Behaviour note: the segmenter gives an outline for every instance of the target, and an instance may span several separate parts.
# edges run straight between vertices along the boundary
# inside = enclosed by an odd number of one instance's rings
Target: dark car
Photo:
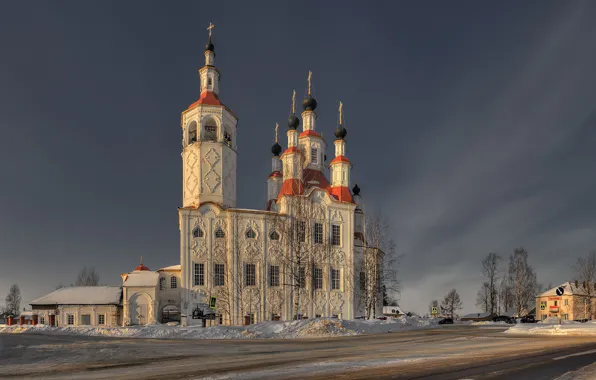
[[[449,318],[445,318],[441,320],[437,323],[440,324],[454,324],[453,319]]]
[[[534,317],[535,316],[525,316],[520,319],[521,324],[522,323],[535,323],[537,322]]]
[[[509,324],[514,324],[514,320],[511,317],[507,316],[498,316],[493,318],[493,322],[505,322]]]

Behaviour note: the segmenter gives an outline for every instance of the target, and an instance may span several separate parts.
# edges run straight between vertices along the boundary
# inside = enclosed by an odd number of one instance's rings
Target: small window
[[[98,325],[105,325],[105,314],[99,314],[98,317]]]
[[[68,325],[74,325],[74,316],[73,314],[69,314],[67,317],[67,321]]]
[[[161,277],[160,280],[160,290],[164,291],[166,287],[165,283],[166,279],[163,277]]]
[[[202,238],[204,237],[204,233],[202,229],[198,227],[197,227],[193,230],[192,234],[194,238]]]
[[[280,279],[279,275],[280,271],[280,267],[271,265],[269,268],[269,285],[272,287],[276,287],[280,286]]]
[[[256,322],[256,316],[253,312],[251,315],[250,313],[250,322],[251,324],[255,324]]]
[[[40,318],[40,324],[43,324],[41,325],[45,324],[45,318],[46,317],[42,316]]]
[[[208,89],[211,90],[212,90],[213,86],[213,81],[211,77],[209,77],[207,83]]]
[[[554,306],[558,306],[558,301],[554,301]]]
[[[306,271],[304,266],[300,266],[299,269],[298,275],[299,285],[300,288],[305,288],[306,286]]]
[[[275,231],[272,231],[270,235],[270,239],[273,240],[278,241],[280,239],[280,235]]]
[[[323,287],[323,272],[322,268],[314,268],[314,288],[317,289],[322,289]]]
[[[246,233],[246,238],[249,239],[254,239],[256,238],[256,234],[254,230],[251,227]]]
[[[206,124],[204,128],[204,132],[205,132],[204,136],[204,140],[207,141],[217,141],[217,126],[213,124]]]
[[[339,290],[340,288],[340,270],[338,269],[333,269],[332,267],[331,272],[331,285],[332,290]]]
[[[318,163],[318,149],[316,148],[311,148],[311,163],[316,164]]]
[[[202,263],[195,263],[194,266],[194,286],[204,286],[204,264]]]
[[[256,284],[256,268],[255,264],[245,264],[245,286],[255,286]]]
[[[317,244],[323,244],[323,227],[322,223],[315,223],[314,226],[314,243]]]
[[[225,264],[214,264],[214,285],[217,286],[224,286],[225,282]]]
[[[321,318],[321,314],[315,314],[315,318]]]
[[[223,230],[219,227],[216,229],[215,236],[217,238],[225,238],[225,234]]]
[[[336,224],[332,225],[332,245],[337,246],[341,245],[341,230],[339,225],[334,225]]]
[[[177,287],[177,278],[176,276],[172,276],[171,279],[171,289],[176,289]]]

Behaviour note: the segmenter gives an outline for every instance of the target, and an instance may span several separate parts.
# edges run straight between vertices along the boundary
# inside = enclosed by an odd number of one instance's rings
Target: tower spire
[[[308,84],[308,95],[311,95],[311,85],[312,71],[309,71],[308,76],[308,80],[307,78]]]
[[[331,193],[340,201],[353,203],[353,199],[349,189],[352,165],[349,160],[345,157],[346,151],[346,143],[345,139],[347,132],[343,125],[343,104],[340,100],[339,105],[339,124],[335,131],[336,139],[334,143],[335,147],[335,158],[331,161],[330,166],[332,183],[331,184]]]
[[[280,124],[276,123],[275,130],[275,142],[278,143],[278,129],[279,125]]]
[[[206,51],[210,51],[214,53],[214,46],[212,42],[212,29],[213,29],[215,25],[210,22],[209,27],[207,28],[209,35],[208,42],[206,46]]]
[[[291,113],[288,119],[288,129],[291,130],[296,130],[300,123],[298,118],[296,117],[295,112],[295,103],[296,91],[294,88],[293,92],[291,109]]]

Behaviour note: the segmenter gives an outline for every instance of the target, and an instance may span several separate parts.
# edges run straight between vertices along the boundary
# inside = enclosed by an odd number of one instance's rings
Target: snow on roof
[[[571,282],[566,282],[547,291],[538,295],[538,297],[551,296],[557,296],[556,292],[557,288],[562,287],[564,288],[564,295],[586,295],[586,292],[583,287],[581,283],[578,283],[579,286],[575,287],[575,283]]]
[[[118,286],[80,286],[76,287],[63,287],[35,300],[30,302],[30,305],[94,305],[119,304],[121,299],[122,289]]]
[[[125,279],[123,285],[129,287],[156,286],[158,283],[159,273],[151,271],[140,271],[138,272],[132,272],[126,275],[125,274]]]
[[[472,313],[464,315],[462,318],[468,318],[466,319],[475,318],[486,318],[493,314],[489,312],[484,312],[486,313]]]
[[[161,271],[179,271],[181,270],[181,266],[179,263],[178,265],[174,265],[162,268],[157,270],[158,272]]]

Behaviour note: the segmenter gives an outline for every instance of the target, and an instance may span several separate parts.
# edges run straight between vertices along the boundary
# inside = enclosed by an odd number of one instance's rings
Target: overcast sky
[[[203,65],[208,22],[213,22],[216,63],[221,72],[220,98],[239,118],[238,207],[264,208],[275,122],[285,127],[293,88],[303,98],[308,70],[312,70],[319,117],[316,128],[331,140],[340,99],[344,104],[348,155],[368,210],[382,207],[392,222],[391,231],[403,256],[400,272],[403,308],[424,313],[431,299],[441,299],[453,286],[461,293],[465,312],[475,311],[475,295],[482,281],[480,260],[491,250],[507,257],[516,246],[526,247],[540,283],[557,285],[574,277],[570,264],[596,246],[596,1],[499,1],[321,2],[125,1],[3,2],[0,23],[0,291],[2,299],[13,282],[21,287],[24,303],[52,291],[56,285],[73,283],[82,265],[96,266],[104,284],[120,285],[120,274],[134,269],[142,254],[144,263],[152,269],[179,263],[177,207],[181,205],[180,113],[200,96],[196,70]]]

